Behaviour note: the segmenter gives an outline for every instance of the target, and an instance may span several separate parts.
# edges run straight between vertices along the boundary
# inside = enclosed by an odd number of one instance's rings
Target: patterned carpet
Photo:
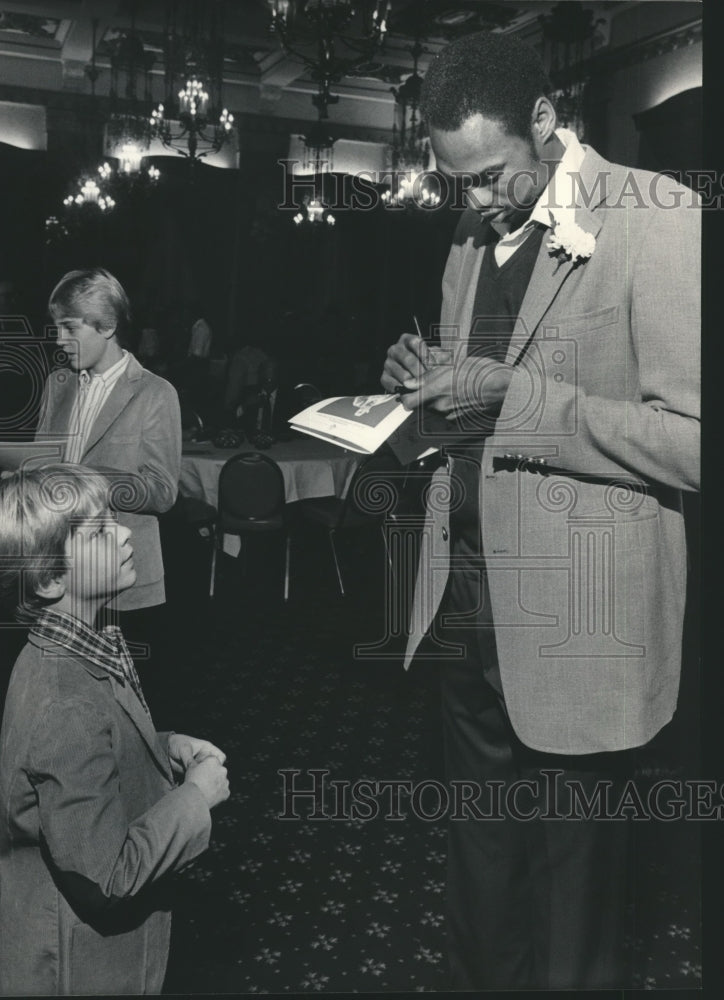
[[[408,677],[395,661],[354,660],[351,643],[381,639],[382,607],[368,598],[380,590],[370,585],[381,568],[367,542],[347,555],[355,584],[346,600],[336,594],[326,549],[296,553],[289,606],[277,599],[279,581],[273,564],[270,579],[260,580],[257,566],[244,583],[233,562],[225,558],[219,596],[210,607],[203,599],[203,586],[191,589],[189,567],[175,575],[171,594],[173,682],[156,723],[211,738],[227,752],[232,798],[215,812],[212,848],[177,878],[174,935],[165,992],[178,994],[444,991],[447,987],[443,912],[446,840],[444,822],[425,822],[408,815],[402,820],[313,820],[311,800],[298,804],[305,819],[279,819],[284,807],[282,769],[327,769],[329,779],[441,779],[441,754],[437,699],[433,683]],[[638,906],[628,946],[635,970],[633,985],[645,988],[698,987],[700,980],[697,837],[692,825],[668,824],[665,845],[648,829],[638,829]]]

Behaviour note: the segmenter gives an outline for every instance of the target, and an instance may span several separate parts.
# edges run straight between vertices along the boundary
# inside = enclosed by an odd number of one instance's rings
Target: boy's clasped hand
[[[175,733],[168,738],[168,754],[172,769],[177,774],[184,774],[184,784],[188,782],[197,785],[210,809],[229,798],[230,790],[227,772],[225,765],[226,756],[222,751],[209,741]]]

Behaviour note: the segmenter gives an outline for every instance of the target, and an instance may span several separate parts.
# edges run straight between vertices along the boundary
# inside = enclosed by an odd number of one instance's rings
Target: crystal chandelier
[[[328,118],[328,106],[339,102],[339,96],[332,94],[332,86],[343,78],[348,70],[362,59],[370,60],[376,49],[384,43],[392,5],[390,0],[361,0],[356,4],[349,0],[266,0],[271,14],[271,30],[278,38],[285,53],[293,55],[302,61],[319,87],[312,99],[321,119]],[[357,37],[351,36],[346,32],[358,10],[362,21],[362,34]],[[344,58],[337,56],[336,47],[339,42],[355,56]],[[309,42],[309,48],[299,47]],[[314,55],[310,54],[311,47],[316,51]]]
[[[78,208],[85,206],[94,206],[101,212],[106,212],[115,208],[116,202],[108,190],[108,182],[111,172],[110,166],[105,162],[98,168],[97,177],[81,177],[77,183],[77,190],[75,194],[71,193],[64,199],[63,204],[67,209]]]
[[[162,142],[164,146],[195,162],[212,153],[217,153],[232,136],[234,117],[222,104],[224,32],[223,23],[223,0],[213,3],[185,0],[182,17],[178,17],[178,2],[170,5],[164,37],[164,55],[166,100],[153,110],[150,117],[151,134]]]
[[[424,169],[420,171],[406,170],[397,174],[398,186],[396,191],[388,190],[381,195],[382,200],[387,204],[399,207],[410,207],[433,208],[438,206],[441,200],[440,193],[431,186],[428,180],[427,171]]]
[[[432,208],[440,204],[440,196],[427,176],[430,162],[430,145],[419,109],[423,78],[418,71],[419,59],[425,51],[418,38],[409,50],[413,58],[413,70],[403,84],[391,90],[395,98],[395,113],[391,149],[391,174],[398,184],[397,190],[389,190],[383,194],[383,201],[396,206],[413,206]]]
[[[67,224],[80,213],[85,218],[89,218],[93,215],[106,215],[116,207],[118,198],[122,199],[131,191],[148,191],[156,186],[162,174],[154,165],[135,171],[124,170],[124,161],[120,160],[116,170],[108,161],[104,161],[91,176],[84,174],[76,181],[75,189],[63,201],[63,209],[60,216],[51,216],[46,221],[46,229],[56,228],[59,233],[63,227],[67,236]]]
[[[316,225],[320,223],[325,223],[329,226],[335,226],[335,217],[316,194],[312,197],[305,195],[300,211],[293,218],[293,222],[298,226],[305,224]]]
[[[83,232],[87,224],[91,224],[110,214],[116,208],[116,202],[109,190],[108,183],[111,167],[107,164],[101,164],[94,176],[82,175],[76,182],[75,190],[64,199],[60,212],[45,218],[45,241],[48,246],[60,245],[66,240]]]
[[[106,155],[117,156],[122,160],[122,168],[125,173],[134,173],[140,171],[142,158],[148,149],[152,135],[152,128],[149,117],[152,105],[151,72],[155,59],[153,51],[146,50],[142,39],[135,29],[135,16],[137,3],[133,2],[131,9],[131,29],[124,32],[113,42],[110,57],[110,88],[109,93],[111,114],[106,126]]]
[[[98,173],[111,191],[117,195],[121,195],[125,192],[140,189],[148,190],[157,184],[161,176],[161,171],[153,165],[141,166],[140,162],[136,165],[135,158],[137,151],[119,156],[119,162],[117,170],[106,161],[98,168]]]
[[[142,135],[130,118],[124,116],[123,122],[119,122],[117,118],[111,118],[106,126],[106,155],[117,157],[121,163],[121,168],[124,173],[138,173],[141,169],[143,159],[148,153],[151,131],[150,124],[147,118],[148,127],[146,136]]]
[[[295,224],[300,225],[305,222],[316,223],[323,221],[331,225],[335,225],[335,218],[323,201],[324,177],[333,171],[333,146],[336,140],[332,137],[322,121],[320,112],[320,119],[312,125],[307,134],[300,137],[304,145],[304,154],[302,162],[302,173],[312,175],[313,193],[304,196],[300,210],[293,218]]]
[[[133,175],[138,174],[141,170],[144,150],[137,142],[124,142],[118,151],[119,167],[122,174],[129,175]],[[149,173],[156,169],[152,167],[148,167]]]
[[[311,173],[315,176],[331,172],[333,168],[333,147],[336,140],[329,133],[320,120],[311,127],[307,134],[302,137],[304,148],[304,156],[302,162],[302,169],[304,173]]]

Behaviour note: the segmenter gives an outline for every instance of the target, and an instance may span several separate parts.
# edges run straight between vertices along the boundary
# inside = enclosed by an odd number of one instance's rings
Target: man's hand
[[[199,763],[192,763],[186,771],[184,784],[189,783],[196,785],[204,797],[210,810],[230,797],[230,791],[227,770],[215,755],[209,754],[201,759]]]
[[[400,400],[408,410],[424,406],[443,414],[451,421],[462,418],[466,415],[484,412],[491,416],[496,416],[502,406],[513,372],[511,366],[487,358],[468,357],[458,364],[439,365],[431,369],[421,377],[408,379],[408,387],[415,390],[404,395]]]
[[[174,733],[169,737],[168,746],[168,754],[172,769],[176,773],[184,773],[189,768],[207,757],[215,757],[221,765],[225,762],[225,754],[218,748],[208,741],[181,734]]]
[[[386,391],[392,392],[397,385],[406,385],[417,380],[427,371],[430,355],[429,349],[422,337],[409,333],[404,333],[395,344],[388,349],[381,379],[381,384]]]

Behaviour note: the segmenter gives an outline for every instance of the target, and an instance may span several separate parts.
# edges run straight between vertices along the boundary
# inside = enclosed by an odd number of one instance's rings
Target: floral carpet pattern
[[[173,941],[165,993],[442,992],[449,988],[445,956],[444,901],[446,822],[415,819],[401,797],[403,819],[351,818],[332,793],[323,799],[325,811],[340,814],[338,819],[311,819],[316,806],[311,795],[293,800],[300,819],[285,818],[284,778],[278,772],[295,770],[296,790],[312,788],[311,768],[326,772],[325,781],[371,779],[441,780],[441,751],[436,690],[407,676],[396,661],[355,660],[349,637],[379,639],[379,616],[353,595],[343,600],[331,589],[301,593],[286,606],[277,601],[241,599],[236,578],[228,569],[224,593],[207,609],[176,616],[175,683],[167,708],[176,729],[211,738],[227,752],[232,797],[215,812],[211,849],[177,877]],[[644,839],[640,877],[645,905],[638,909],[634,932],[627,942],[634,969],[634,988],[699,987],[701,975],[698,902],[698,865],[689,830],[682,829],[676,861]]]
[[[283,769],[302,771],[293,777],[298,789],[312,788],[309,769],[328,772],[324,780],[409,779],[440,778],[433,770],[429,748],[437,737],[432,693],[410,683],[395,664],[368,667],[319,653],[320,645],[335,646],[333,618],[327,635],[322,623],[311,649],[305,649],[298,631],[280,623],[241,655],[234,639],[217,663],[209,664],[203,687],[223,694],[214,705],[200,685],[195,692],[194,725],[226,750],[233,798],[217,810],[211,849],[179,877],[176,928],[196,957],[191,971],[175,947],[166,989],[182,992],[386,991],[445,990],[444,927],[445,824],[414,819],[411,814],[400,820],[350,818],[349,809],[341,811],[333,791],[315,811],[340,812],[346,819],[312,819],[314,800],[300,797],[287,809],[300,819],[279,819],[285,808]]]

